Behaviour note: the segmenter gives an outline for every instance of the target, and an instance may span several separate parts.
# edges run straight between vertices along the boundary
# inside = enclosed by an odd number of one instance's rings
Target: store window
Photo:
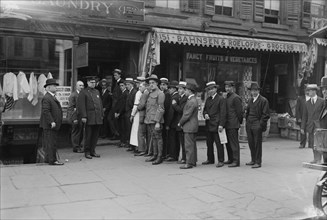
[[[215,0],[215,14],[221,15],[232,16],[233,14],[233,8],[234,0]]]
[[[60,86],[62,86],[61,90],[66,90],[70,85],[72,55],[72,41],[59,39],[47,38],[15,37],[17,36],[3,36],[2,39],[7,44],[3,46],[8,49],[3,52],[2,61],[0,68],[0,75],[1,95],[5,97],[10,104],[2,115],[4,120],[39,120],[41,108],[41,100],[45,93],[44,86],[46,79],[51,77],[57,80]],[[67,104],[64,99],[59,99],[62,103],[62,107],[65,108]]]
[[[172,1],[170,0],[156,0],[156,6],[159,7],[170,8],[175,9],[179,9],[180,7],[180,2],[177,0]]]
[[[265,0],[264,3],[264,14],[265,12],[264,22],[268,23],[272,23],[277,24],[279,23],[279,18],[280,4],[280,0]]]

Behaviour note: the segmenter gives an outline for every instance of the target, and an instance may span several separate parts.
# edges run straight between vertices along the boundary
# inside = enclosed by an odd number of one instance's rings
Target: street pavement
[[[320,172],[302,167],[302,162],[312,160],[312,149],[298,149],[298,142],[271,136],[263,145],[263,163],[261,169],[252,169],[244,164],[250,160],[250,152],[246,143],[241,143],[241,167],[235,168],[222,167],[217,169],[214,165],[200,165],[206,158],[206,146],[204,140],[198,141],[198,163],[196,168],[185,170],[179,169],[179,164],[166,162],[160,165],[155,165],[145,162],[146,157],[136,157],[124,148],[118,148],[112,144],[97,146],[97,153],[101,154],[101,158],[85,159],[82,154],[72,153],[72,149],[59,149],[61,161],[66,161],[64,166],[50,166],[45,164],[1,165],[1,219],[305,219],[315,215],[312,203],[313,189]]]

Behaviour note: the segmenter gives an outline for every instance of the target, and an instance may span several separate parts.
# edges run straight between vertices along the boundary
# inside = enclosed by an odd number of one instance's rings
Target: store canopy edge
[[[288,52],[301,53],[305,53],[307,50],[307,45],[303,43],[270,40],[249,38],[207,33],[195,32],[190,31],[178,30],[159,28],[153,28],[153,30],[158,36],[158,40],[161,42],[165,42],[177,44],[190,45],[196,46],[219,47],[223,48],[246,49],[250,50],[271,51]]]

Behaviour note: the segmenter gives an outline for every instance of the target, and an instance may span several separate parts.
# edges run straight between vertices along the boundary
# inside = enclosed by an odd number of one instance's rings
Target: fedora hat
[[[319,89],[318,85],[316,84],[308,84],[306,87],[307,92],[309,90],[314,90],[318,91]]]
[[[187,83],[184,81],[180,81],[176,87],[179,88],[179,87],[184,88],[186,87]]]
[[[220,85],[217,85],[215,81],[211,81],[206,83],[206,87],[205,90],[208,90],[213,88],[217,88],[218,90],[219,86]]]
[[[235,86],[235,82],[233,81],[225,81],[224,83],[225,85],[232,86],[232,87]]]
[[[176,81],[175,80],[171,81],[171,82],[168,86],[168,88],[178,88],[176,87],[180,84]]]
[[[327,88],[327,76],[325,76],[321,78],[321,83],[320,87],[323,88]]]
[[[163,83],[164,83],[168,85],[169,83],[168,79],[166,78],[160,78],[160,82]]]
[[[117,73],[121,74],[122,71],[119,69],[115,69],[114,68],[113,73]]]
[[[248,90],[260,90],[261,89],[258,83],[256,82],[251,82],[250,87],[249,85]]]
[[[153,80],[155,81],[159,84],[160,84],[160,80],[159,80],[157,75],[153,74],[149,76],[146,80],[146,82],[150,82],[148,81]]]
[[[50,85],[54,85],[59,86],[59,85],[56,81],[55,79],[47,79],[46,81],[46,85],[45,83],[44,88],[45,88]]]
[[[188,82],[185,88],[186,89],[193,91],[191,92],[196,92],[196,88],[197,89],[195,84],[189,83]]]

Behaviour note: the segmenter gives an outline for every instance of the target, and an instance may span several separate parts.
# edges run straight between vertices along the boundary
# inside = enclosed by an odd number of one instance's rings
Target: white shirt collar
[[[75,91],[79,94],[81,92],[78,90]]]
[[[306,101],[310,100],[310,96],[305,95],[305,99]]]
[[[216,92],[212,97],[213,100],[217,94]]]
[[[55,94],[49,91],[46,91],[53,96],[54,98],[55,96]]]
[[[181,99],[185,94],[185,93],[181,95]]]
[[[315,103],[316,103],[318,96],[316,95],[313,97],[312,98],[314,102]]]
[[[187,98],[189,99],[195,95],[193,94],[192,94]]]
[[[254,102],[258,99],[259,95],[259,94],[255,97],[253,97],[253,102]]]

